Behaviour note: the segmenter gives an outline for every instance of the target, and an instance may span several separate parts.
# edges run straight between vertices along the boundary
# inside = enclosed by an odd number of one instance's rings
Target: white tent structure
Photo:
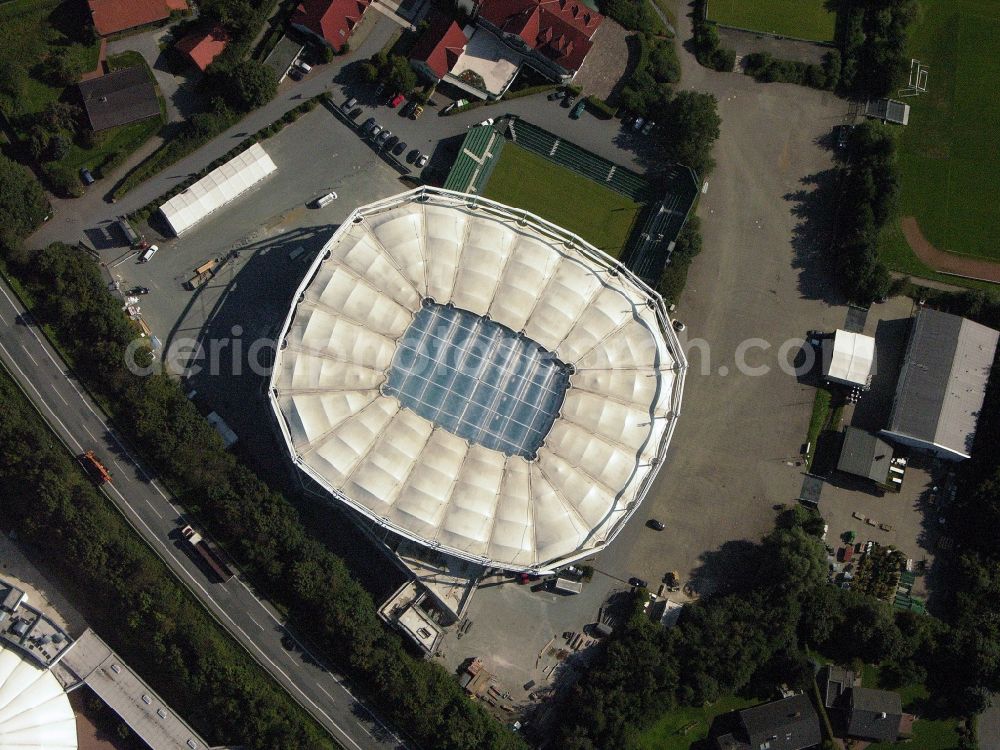
[[[482,565],[513,570],[547,570],[586,556],[609,542],[637,509],[661,465],[680,410],[686,361],[661,298],[620,264],[568,232],[526,212],[465,194],[424,187],[357,209],[335,233],[310,267],[282,330],[269,395],[288,449],[302,471],[342,502],[399,535]]]
[[[832,339],[825,339],[823,343],[823,376],[825,380],[866,389],[870,386],[875,356],[875,339],[869,336],[838,329]]]
[[[24,659],[17,653],[0,645],[0,750],[76,750],[78,746],[76,722],[73,710],[62,687],[51,672],[41,669]]]
[[[251,188],[276,170],[275,164],[259,143],[254,145],[214,170],[182,192],[161,205],[160,210],[174,233],[178,236],[189,228]]]

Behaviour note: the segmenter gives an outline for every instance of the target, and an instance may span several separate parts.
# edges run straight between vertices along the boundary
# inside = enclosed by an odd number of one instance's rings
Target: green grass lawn
[[[837,14],[826,8],[828,0],[708,0],[707,15],[709,19],[724,25],[820,42],[833,41]]]
[[[1000,261],[1000,213],[996,209],[996,186],[1000,169],[1000,150],[996,146],[1000,130],[1000,99],[992,94],[995,84],[995,62],[1000,54],[1000,0],[922,0],[919,20],[910,30],[910,55],[929,66],[928,93],[905,99],[911,106],[909,125],[901,129],[899,140],[899,161],[902,172],[901,216],[916,216],[922,232],[938,249]],[[919,275],[921,263],[914,258],[896,222],[892,223],[881,237],[881,252],[890,267]]]
[[[680,708],[664,715],[639,735],[631,745],[634,750],[688,750],[691,745],[706,738],[713,719],[722,714],[754,705],[760,702],[731,696],[718,699],[713,705],[697,708]]]
[[[506,143],[483,193],[485,197],[516,207],[525,209],[576,234],[610,255],[617,257],[629,236],[642,208],[639,204],[606,187],[551,162],[512,143]]]
[[[905,746],[917,750],[950,750],[958,745],[957,719],[928,719],[918,718],[913,724],[913,739]],[[910,684],[897,689],[880,683],[878,668],[866,664],[861,674],[864,687],[891,689],[900,694],[903,710],[921,716],[921,704],[928,696],[928,691],[923,684]],[[869,750],[888,750],[899,746],[895,743],[876,743],[869,746]]]

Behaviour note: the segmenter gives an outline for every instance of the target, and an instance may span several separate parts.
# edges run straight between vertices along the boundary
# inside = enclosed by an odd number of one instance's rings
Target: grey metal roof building
[[[81,82],[79,87],[84,106],[93,131],[99,131],[149,118],[160,114],[160,108],[154,85],[143,68],[137,66],[112,72],[101,77]]]
[[[885,437],[901,444],[927,451],[940,458],[948,460],[962,460],[969,457],[1000,333],[994,330],[955,315],[923,308],[915,318],[907,347],[888,426],[880,433]]]
[[[891,99],[883,98],[884,99],[869,100],[866,104],[865,111],[865,115],[870,118],[901,125],[907,125],[910,111],[910,106],[906,103]]]
[[[886,483],[893,454],[893,447],[874,434],[855,427],[850,426],[845,429],[843,444],[838,462],[837,470],[870,479],[881,484]]]
[[[809,698],[802,694],[743,710],[738,712],[740,727],[738,731],[716,737],[716,747],[720,750],[757,750],[762,747],[771,750],[802,750],[818,745],[822,739],[818,716]]]
[[[850,708],[847,731],[848,736],[878,741],[893,742],[898,738],[902,712],[901,699],[898,693],[888,691],[856,687],[851,691]]]

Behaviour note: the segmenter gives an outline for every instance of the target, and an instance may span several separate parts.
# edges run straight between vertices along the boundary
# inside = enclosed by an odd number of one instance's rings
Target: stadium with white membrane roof
[[[295,465],[335,498],[399,536],[492,569],[546,572],[596,552],[613,539],[640,504],[662,464],[680,411],[686,361],[661,297],[619,263],[572,234],[529,213],[467,194],[423,187],[356,209],[332,236],[308,270],[283,327],[268,395]]]

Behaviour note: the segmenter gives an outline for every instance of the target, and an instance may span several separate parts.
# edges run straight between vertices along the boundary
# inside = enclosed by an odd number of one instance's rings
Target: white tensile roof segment
[[[300,469],[344,503],[400,535],[484,565],[517,570],[548,570],[592,553],[611,540],[640,504],[662,462],[679,413],[687,364],[660,297],[621,265],[570,233],[528,213],[476,197],[439,189],[421,188],[357,209],[334,234],[307,272],[284,325],[269,395],[287,446]]]
[[[66,694],[54,675],[31,664],[15,652],[0,646],[0,750],[76,750],[78,746],[75,716]]]
[[[254,186],[278,168],[258,142],[253,145],[161,205],[160,210],[174,232],[178,236],[192,226]]]

